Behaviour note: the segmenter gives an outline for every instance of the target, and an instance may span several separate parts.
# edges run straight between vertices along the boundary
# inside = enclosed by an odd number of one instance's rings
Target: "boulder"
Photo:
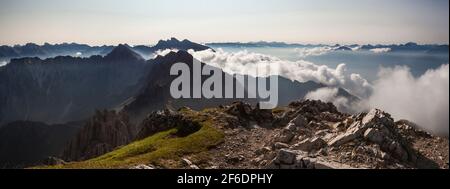
[[[315,138],[309,138],[302,141],[294,145],[292,148],[298,150],[305,151],[309,152],[314,150],[318,150],[326,146],[327,144],[324,140],[318,137],[313,137]]]
[[[226,112],[229,114],[239,117],[247,118],[251,115],[252,111],[252,109],[251,105],[248,104],[240,101],[236,102],[235,102],[226,108],[225,112]]]
[[[326,112],[321,112],[318,117],[319,119],[319,120],[331,122],[338,122],[342,121],[342,117],[341,119],[340,115],[334,113]]]
[[[184,158],[183,158],[181,160],[183,165],[186,166],[190,166],[194,164],[188,159]]]
[[[313,166],[315,170],[316,169],[354,169],[354,168],[348,165],[332,161],[326,161],[322,160],[318,159],[320,160],[315,161]]]
[[[301,169],[351,169],[354,168],[350,166],[345,164],[340,163],[333,161],[328,160],[323,158],[313,158],[299,155],[297,158],[297,160],[296,164],[297,164],[296,168]]]
[[[393,128],[394,122],[390,115],[380,110],[376,109],[373,109],[363,117],[361,121],[354,121],[350,127],[344,133],[339,135],[332,140],[328,144],[331,146],[338,146],[346,143],[367,134],[368,137],[375,140],[383,140],[380,138],[383,138],[379,132],[374,129],[381,129],[381,132],[388,133],[390,128]],[[373,128],[369,132],[365,133],[368,128]]]
[[[295,134],[291,129],[287,128],[283,128],[285,129],[282,129],[280,134],[279,135],[276,139],[277,142],[288,143],[290,143],[293,138],[294,138]]]
[[[306,127],[308,123],[307,119],[303,116],[299,114],[300,115],[298,115],[293,119],[290,121],[291,126],[293,124],[294,126],[299,127]]]
[[[337,136],[329,142],[328,143],[329,146],[339,146],[355,139],[361,136],[365,130],[366,127],[363,125],[358,121],[359,122],[354,122],[347,130],[346,132]]]
[[[391,119],[391,115],[378,109],[373,109],[368,112],[362,120],[362,124],[366,126],[367,127],[372,127],[376,125],[382,125],[386,127],[392,127],[394,126],[394,122],[392,118]]]
[[[140,165],[137,165],[129,168],[132,169],[154,169],[154,167],[152,166],[147,165],[143,164],[138,164]]]
[[[274,145],[274,148],[277,149],[289,148],[289,145],[284,143],[278,142],[277,141]]]
[[[262,148],[261,148],[255,151],[255,154],[258,155],[263,155],[271,151],[272,150],[268,147],[264,147]]]
[[[190,169],[201,169],[196,165],[190,165],[190,167],[189,165]]]
[[[274,117],[272,113],[272,110],[268,109],[260,109],[260,105],[258,102],[256,106],[252,111],[252,115],[253,119],[259,123],[260,124],[266,124],[271,125],[271,124],[274,119]]]
[[[332,128],[339,131],[343,131],[345,130],[347,125],[343,122],[338,122],[334,124],[333,123]]]
[[[407,161],[409,156],[408,157],[408,152],[405,150],[401,144],[395,141],[392,141],[389,145],[388,149],[388,153],[389,153],[394,157],[400,160],[401,161]]]
[[[292,151],[284,149],[281,149],[278,153],[274,161],[276,163],[281,164],[285,164],[289,165],[294,164],[296,157],[296,153]]]
[[[372,128],[368,128],[364,133],[364,138],[365,138],[370,141],[377,144],[382,144],[384,140],[385,137],[382,132],[378,131],[379,130]]]

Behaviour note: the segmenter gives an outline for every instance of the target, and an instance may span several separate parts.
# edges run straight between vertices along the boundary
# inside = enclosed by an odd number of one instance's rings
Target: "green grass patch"
[[[211,148],[223,142],[224,134],[218,129],[213,127],[214,123],[205,116],[193,111],[184,111],[183,114],[191,118],[199,123],[201,128],[196,132],[184,137],[175,137],[175,133],[177,133],[178,127],[167,131],[160,132],[141,140],[129,144],[118,149],[93,159],[80,162],[73,162],[63,165],[40,167],[34,167],[37,168],[69,168],[81,169],[88,168],[127,168],[134,165],[143,164],[148,164],[159,165],[161,161],[173,160],[178,161],[183,155],[195,154],[205,152]],[[172,169],[177,167],[168,167]]]

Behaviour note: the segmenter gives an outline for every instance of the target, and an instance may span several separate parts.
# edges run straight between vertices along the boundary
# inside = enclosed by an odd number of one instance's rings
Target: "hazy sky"
[[[449,0],[443,0],[219,0],[81,0],[74,1],[64,0],[0,0],[0,44],[23,44],[28,42],[43,43],[75,42],[93,44],[116,44],[120,43],[139,44],[152,44],[169,37],[186,38],[199,42],[250,41],[278,41],[308,43],[401,43],[411,41],[422,43],[449,43]]]

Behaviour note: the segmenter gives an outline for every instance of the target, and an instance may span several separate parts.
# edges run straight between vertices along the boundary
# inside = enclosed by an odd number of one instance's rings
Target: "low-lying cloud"
[[[178,52],[178,49],[166,49],[162,50],[160,49],[155,52],[154,53],[154,58],[156,58],[158,56],[164,56],[170,53],[171,52]]]
[[[319,47],[317,47],[309,48],[310,47],[304,48],[296,48],[295,50],[299,55],[300,58],[304,58],[310,56],[318,56],[326,54],[337,49],[337,47],[323,46]]]
[[[8,63],[5,61],[0,61],[0,67],[3,66],[4,66]]]
[[[397,120],[404,119],[415,122],[422,129],[435,134],[443,136],[448,136],[449,132],[449,65],[446,64],[435,70],[429,70],[420,77],[414,78],[408,67],[382,68],[379,73],[378,78],[374,83],[371,94],[367,97],[356,103],[337,95],[338,88],[322,88],[307,94],[305,98],[320,100],[333,103],[341,110],[345,110],[352,113],[366,111],[375,108],[383,110],[391,114]]]
[[[319,56],[324,55],[331,52],[336,51],[345,46],[341,46],[337,45],[335,46],[324,46],[314,47],[296,48],[295,50],[298,54],[300,58],[305,58],[311,56]],[[355,46],[351,48],[349,47],[347,47],[353,51],[359,51],[361,48],[361,46]]]
[[[449,65],[446,64],[435,70],[429,70],[420,77],[414,78],[408,67],[397,67],[389,69],[385,68],[380,71],[378,80],[374,82],[374,89],[372,94],[365,102],[367,108],[379,108],[392,114],[397,119],[406,119],[415,122],[424,129],[434,133],[448,136],[449,130]]]
[[[377,54],[390,52],[391,50],[391,48],[373,48],[375,49],[370,49],[370,51]]]
[[[255,76],[254,74],[256,70],[269,67],[273,70],[278,70],[278,75],[301,82],[312,81],[324,84],[331,87],[341,87],[348,90],[353,94],[359,97],[365,97],[372,91],[371,86],[366,79],[355,73],[347,73],[346,66],[345,64],[340,64],[335,68],[330,68],[324,65],[317,65],[311,62],[302,60],[296,61],[292,61],[280,60],[279,58],[258,53],[249,52],[245,50],[237,52],[226,52],[221,49],[219,49],[215,52],[209,49],[207,50],[194,52],[193,50],[188,51],[197,59],[212,66],[222,68],[226,73],[246,74]]]

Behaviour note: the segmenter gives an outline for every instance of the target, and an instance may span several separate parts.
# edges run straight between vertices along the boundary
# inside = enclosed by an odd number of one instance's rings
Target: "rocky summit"
[[[339,112],[333,104],[312,100],[301,100],[273,110],[264,110],[243,102],[237,102],[227,105],[196,111],[185,107],[176,111],[168,109],[151,113],[136,127],[138,131],[136,135],[129,139],[129,129],[120,125],[127,122],[122,113],[100,113],[91,120],[87,127],[98,134],[92,135],[84,134],[71,144],[70,153],[72,157],[88,157],[85,161],[53,163],[42,168],[120,168],[143,169],[151,168],[224,169],[236,168],[253,169],[392,169],[441,168],[448,169],[449,155],[448,156],[449,143],[447,138],[441,138],[420,130],[411,122],[404,120],[397,121],[388,113],[378,109],[373,109],[367,112],[353,115]],[[88,136],[100,139],[97,144],[84,144],[81,139]],[[124,131],[128,138],[113,132],[100,134],[97,132],[106,131],[108,126],[118,132]],[[98,144],[108,147],[108,150],[98,150]],[[76,148],[75,144],[85,150],[81,151]],[[96,152],[105,151],[104,155]],[[96,129],[98,124],[100,129]]]

